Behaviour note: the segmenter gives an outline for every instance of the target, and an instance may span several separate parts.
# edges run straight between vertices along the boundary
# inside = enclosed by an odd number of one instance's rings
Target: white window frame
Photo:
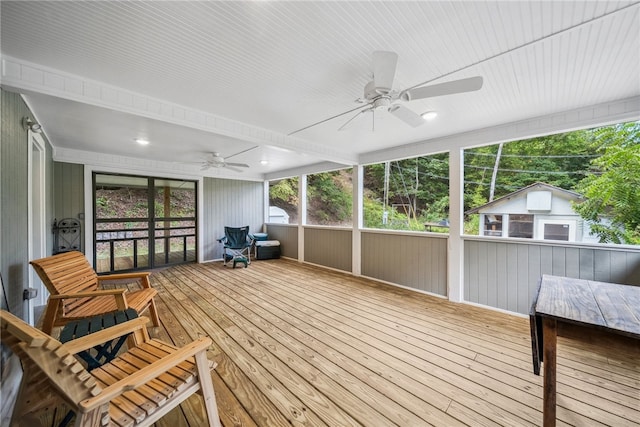
[[[577,220],[573,219],[553,219],[541,218],[536,220],[535,219],[534,232],[534,236],[536,240],[545,240],[558,241],[556,240],[548,239],[544,239],[544,228],[546,224],[561,225],[569,225],[569,242],[575,242],[577,235]]]

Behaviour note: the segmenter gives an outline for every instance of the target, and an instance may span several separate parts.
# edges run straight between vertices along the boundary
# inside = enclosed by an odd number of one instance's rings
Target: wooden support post
[[[543,350],[543,365],[544,371],[543,388],[543,427],[555,427],[556,423],[556,366],[557,344],[557,320],[546,317],[543,320],[543,335],[544,339]]]

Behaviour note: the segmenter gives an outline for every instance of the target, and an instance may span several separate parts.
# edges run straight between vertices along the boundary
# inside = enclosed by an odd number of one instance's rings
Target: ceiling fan
[[[425,123],[425,119],[403,104],[415,100],[460,93],[476,91],[482,88],[483,78],[478,76],[430,85],[414,87],[398,91],[393,89],[393,85],[397,67],[398,56],[395,52],[385,51],[375,51],[372,58],[373,74],[373,80],[365,85],[363,97],[355,101],[366,105],[342,113],[292,132],[291,135],[314,126],[336,118],[362,108],[359,112],[342,125],[338,130],[344,130],[348,128],[360,117],[376,111],[386,111],[410,126],[417,127]]]
[[[228,162],[217,152],[213,152],[209,154],[209,158],[205,160],[202,164],[201,170],[206,170],[212,168],[225,168],[239,172],[243,170],[238,168],[249,168],[249,164]],[[241,153],[237,153],[229,157],[231,157]]]

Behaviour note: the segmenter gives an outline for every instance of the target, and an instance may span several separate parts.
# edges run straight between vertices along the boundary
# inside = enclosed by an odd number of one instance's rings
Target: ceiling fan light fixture
[[[436,111],[428,111],[423,113],[422,112],[421,116],[424,120],[428,121],[432,120],[436,118],[438,114]]]

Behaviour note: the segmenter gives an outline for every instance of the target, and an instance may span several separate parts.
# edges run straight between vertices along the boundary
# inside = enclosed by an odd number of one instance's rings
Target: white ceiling
[[[68,153],[111,155],[182,165],[181,169],[199,171],[199,166],[187,163],[202,160],[207,152],[218,151],[232,162],[248,163],[251,167],[243,173],[225,170],[223,176],[257,179],[267,174],[322,162],[355,163],[365,153],[640,95],[640,6],[638,2],[592,1],[439,1],[427,2],[355,1],[151,2],[123,1],[1,1],[2,87],[22,92],[53,146]],[[485,79],[480,91],[414,101],[404,104],[417,113],[438,110],[438,118],[415,129],[386,112],[375,112],[375,129],[372,133],[370,114],[345,131],[337,131],[357,110],[291,135],[294,131],[356,108],[366,83],[372,79],[371,57],[374,50],[396,51],[399,58],[394,90],[480,75]],[[145,136],[152,144],[142,148],[132,141]],[[206,176],[222,173],[216,170],[203,172]]]

